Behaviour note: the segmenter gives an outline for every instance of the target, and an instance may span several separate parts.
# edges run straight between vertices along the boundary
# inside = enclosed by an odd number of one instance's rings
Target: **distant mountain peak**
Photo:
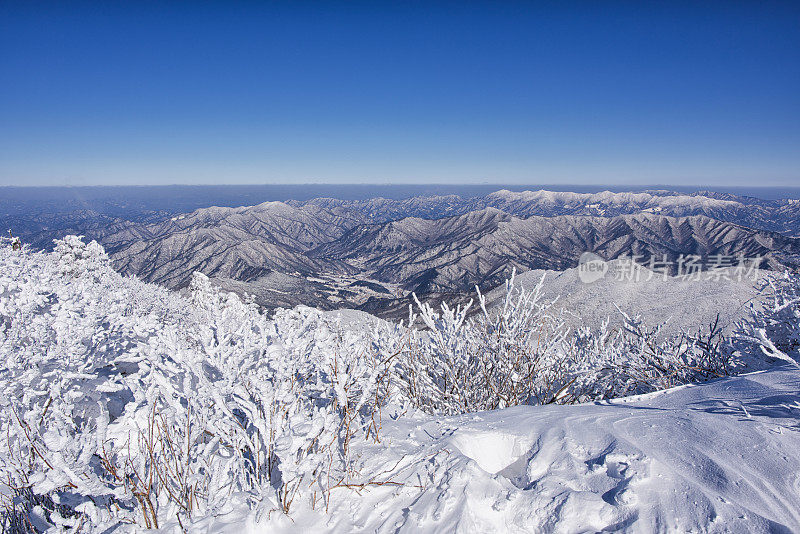
[[[177,289],[187,284],[193,271],[203,272],[239,292],[256,293],[258,302],[268,307],[292,305],[301,302],[325,308],[351,306],[379,313],[397,309],[409,291],[428,294],[463,293],[478,283],[489,287],[502,281],[513,269],[563,269],[575,266],[580,254],[590,250],[610,259],[627,255],[728,254],[765,255],[773,268],[800,259],[800,245],[791,236],[800,235],[800,204],[783,201],[752,201],[739,196],[651,191],[580,193],[557,191],[512,191],[503,189],[479,198],[442,195],[401,199],[373,198],[358,200],[319,198],[306,201],[270,201],[252,206],[204,208],[154,222],[137,224],[119,220],[81,219],[75,233],[98,235],[118,270]]]

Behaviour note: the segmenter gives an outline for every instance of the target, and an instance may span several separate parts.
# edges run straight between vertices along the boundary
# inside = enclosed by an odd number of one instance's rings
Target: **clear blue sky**
[[[676,2],[496,3],[279,3],[160,3],[66,2],[62,5],[0,2],[0,185],[215,183],[534,183],[800,185],[800,2]]]

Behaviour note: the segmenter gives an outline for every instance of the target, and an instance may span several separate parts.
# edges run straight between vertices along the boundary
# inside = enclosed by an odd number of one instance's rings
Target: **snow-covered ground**
[[[196,275],[186,297],[115,273],[101,247],[69,237],[51,254],[18,252],[0,243],[0,525],[17,532],[138,532],[152,527],[164,532],[686,532],[800,532],[800,286],[789,275],[761,300],[772,306],[728,340],[683,337],[662,343],[646,336],[584,331],[577,338],[561,327],[537,293],[511,293],[505,304],[472,319],[446,308],[436,312],[420,304],[426,335],[354,312],[331,313],[303,307],[268,316]],[[642,395],[570,405],[563,404],[666,388],[673,384],[686,384]],[[710,379],[746,370],[744,360],[759,372]],[[484,405],[514,407],[479,412]]]
[[[736,273],[734,268],[724,268],[687,277],[665,276],[651,271],[644,266],[618,259],[607,262],[608,270],[603,278],[589,283],[581,281],[577,267],[559,271],[537,269],[519,273],[516,278],[518,284],[525,288],[534,287],[545,275],[544,296],[552,299],[559,298],[555,306],[566,311],[566,320],[572,327],[587,326],[598,327],[606,318],[619,324],[621,317],[618,309],[632,315],[641,315],[643,322],[652,327],[666,322],[664,331],[673,333],[705,327],[714,322],[718,313],[721,327],[728,331],[739,321],[748,317],[752,304],[758,304],[758,283],[770,272],[756,269],[747,273]],[[488,292],[487,299],[490,305],[500,301],[504,295],[504,287]]]
[[[370,462],[391,467],[397,464],[396,475],[381,478],[399,484],[368,489],[360,497],[345,490],[333,495],[329,514],[308,511],[289,517],[256,518],[235,506],[227,514],[203,526],[210,531],[243,532],[436,532],[797,532],[800,525],[800,371],[788,365],[771,370],[619,400],[575,406],[519,407],[448,418],[414,417],[385,422],[386,448]]]

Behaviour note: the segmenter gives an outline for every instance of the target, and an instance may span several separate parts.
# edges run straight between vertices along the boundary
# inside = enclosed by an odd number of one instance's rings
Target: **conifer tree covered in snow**
[[[408,325],[380,323],[363,332],[348,330],[314,308],[281,309],[270,319],[253,304],[216,288],[204,274],[195,274],[186,296],[115,273],[101,245],[68,235],[49,254],[14,250],[8,241],[0,246],[0,498],[3,529],[20,532],[55,530],[101,532],[116,525],[184,531],[241,507],[259,518],[298,517],[298,510],[324,514],[337,499],[358,498],[372,488],[398,487],[397,491],[420,492],[438,479],[434,472],[426,483],[422,474],[440,464],[427,457],[392,450],[393,439],[385,434],[388,424],[398,428],[431,414],[456,415],[520,405],[568,404],[646,392],[724,376],[755,366],[750,355],[789,360],[797,355],[800,303],[797,278],[789,274],[771,281],[768,301],[731,341],[714,329],[667,339],[627,316],[625,329],[571,332],[542,295],[543,280],[531,291],[519,290],[510,279],[504,303],[490,310],[478,292],[478,313],[469,317],[467,308],[432,307],[419,301]]]

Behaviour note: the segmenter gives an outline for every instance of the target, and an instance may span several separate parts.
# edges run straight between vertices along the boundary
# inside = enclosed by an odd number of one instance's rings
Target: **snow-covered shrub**
[[[476,339],[484,355],[477,362],[489,391],[496,397],[488,402],[488,410],[522,404],[547,404],[559,401],[572,377],[571,372],[576,363],[573,359],[573,354],[564,350],[569,330],[560,316],[551,310],[556,301],[544,301],[542,291],[545,281],[544,275],[531,291],[514,287],[515,271],[506,283],[506,292],[502,305],[491,311],[487,309],[485,298],[476,286],[481,311],[474,323]]]
[[[545,302],[542,297],[543,278],[531,291],[515,287],[513,274],[506,284],[506,293],[502,305],[488,310],[484,296],[478,291],[481,313],[475,318],[467,318],[471,302],[465,307],[452,308],[443,302],[440,313],[417,300],[419,317],[427,330],[414,332],[410,349],[404,352],[399,375],[406,394],[418,408],[430,413],[453,414],[500,408],[522,404],[545,404],[558,401],[571,379],[570,372],[575,366],[571,353],[564,350],[568,331],[562,319],[551,312],[552,302]]]
[[[762,297],[758,305],[751,305],[751,315],[749,319],[741,322],[738,326],[736,338],[743,352],[750,352],[750,348],[754,346],[771,360],[781,360],[791,363],[800,362],[800,275],[790,271],[765,278],[761,287]]]
[[[570,350],[581,355],[575,359],[583,364],[570,388],[569,397],[576,402],[581,402],[613,398],[661,390],[688,383],[700,382],[733,374],[741,365],[728,340],[723,336],[718,320],[694,333],[685,332],[678,335],[666,336],[662,334],[663,324],[647,329],[640,317],[632,317],[622,312],[623,328],[611,329],[607,320],[598,330],[580,329],[571,340]]]
[[[718,322],[696,332],[672,336],[662,335],[663,325],[648,330],[639,317],[631,317],[622,312],[623,328],[610,329],[608,320],[598,329],[583,328],[571,333],[553,307],[554,301],[544,301],[542,294],[545,278],[530,290],[515,287],[513,274],[506,284],[505,298],[501,304],[489,310],[479,290],[480,313],[474,318],[468,317],[469,306],[452,308],[443,303],[440,312],[418,301],[419,317],[426,329],[412,332],[410,350],[404,351],[397,381],[404,386],[404,392],[417,408],[429,413],[454,414],[493,409],[522,404],[578,403],[648,392],[729,375],[741,365],[729,341],[723,337]]]
[[[333,488],[361,485],[358,466],[359,460],[353,454],[352,441],[358,438],[379,441],[381,410],[388,402],[389,381],[395,353],[386,349],[390,345],[382,345],[379,337],[366,338],[355,333],[342,331],[333,324],[319,321],[319,311],[306,308],[293,311],[279,311],[274,320],[275,333],[284,343],[285,356],[276,359],[272,371],[280,378],[281,390],[273,400],[272,412],[279,418],[271,425],[276,436],[272,450],[279,467],[281,490],[279,495],[283,509],[287,510],[299,490],[310,491],[316,500],[317,493],[326,503]],[[305,336],[297,336],[291,332],[308,332]]]
[[[124,379],[133,370],[124,367],[124,355],[146,342],[161,326],[185,321],[185,313],[172,294],[159,288],[121,277],[112,271],[100,246],[95,243],[87,245],[75,237],[56,242],[56,252],[49,254],[12,253],[8,247],[0,248],[4,268],[0,276],[0,313],[3,326],[0,336],[0,348],[4,364],[0,373],[0,422],[5,434],[0,439],[0,469],[5,490],[26,502],[40,501],[42,521],[66,526],[87,523],[100,524],[113,521],[109,508],[116,507],[116,520],[133,520],[135,515],[123,491],[108,484],[101,463],[102,435],[110,418],[117,422],[133,396]],[[147,310],[131,309],[131,302],[147,300],[154,304]],[[68,517],[58,510],[67,504],[73,513]]]
[[[54,252],[58,258],[59,267],[64,274],[79,276],[89,273],[97,274],[110,266],[110,260],[102,246],[95,241],[85,244],[81,236],[69,235],[60,240],[55,240]]]
[[[195,275],[188,299],[113,272],[101,247],[68,237],[50,254],[13,252],[9,246],[0,247],[0,355],[4,364],[0,368],[0,485],[5,517],[59,526],[99,530],[123,522],[146,527],[189,529],[195,518],[213,516],[230,507],[231,497],[238,493],[255,503],[286,512],[300,500],[311,505],[328,502],[334,488],[362,487],[375,477],[361,474],[362,461],[354,443],[375,443],[379,438],[381,411],[388,400],[393,338],[348,334],[313,309],[283,310],[270,321],[254,305],[215,288],[204,275]]]

